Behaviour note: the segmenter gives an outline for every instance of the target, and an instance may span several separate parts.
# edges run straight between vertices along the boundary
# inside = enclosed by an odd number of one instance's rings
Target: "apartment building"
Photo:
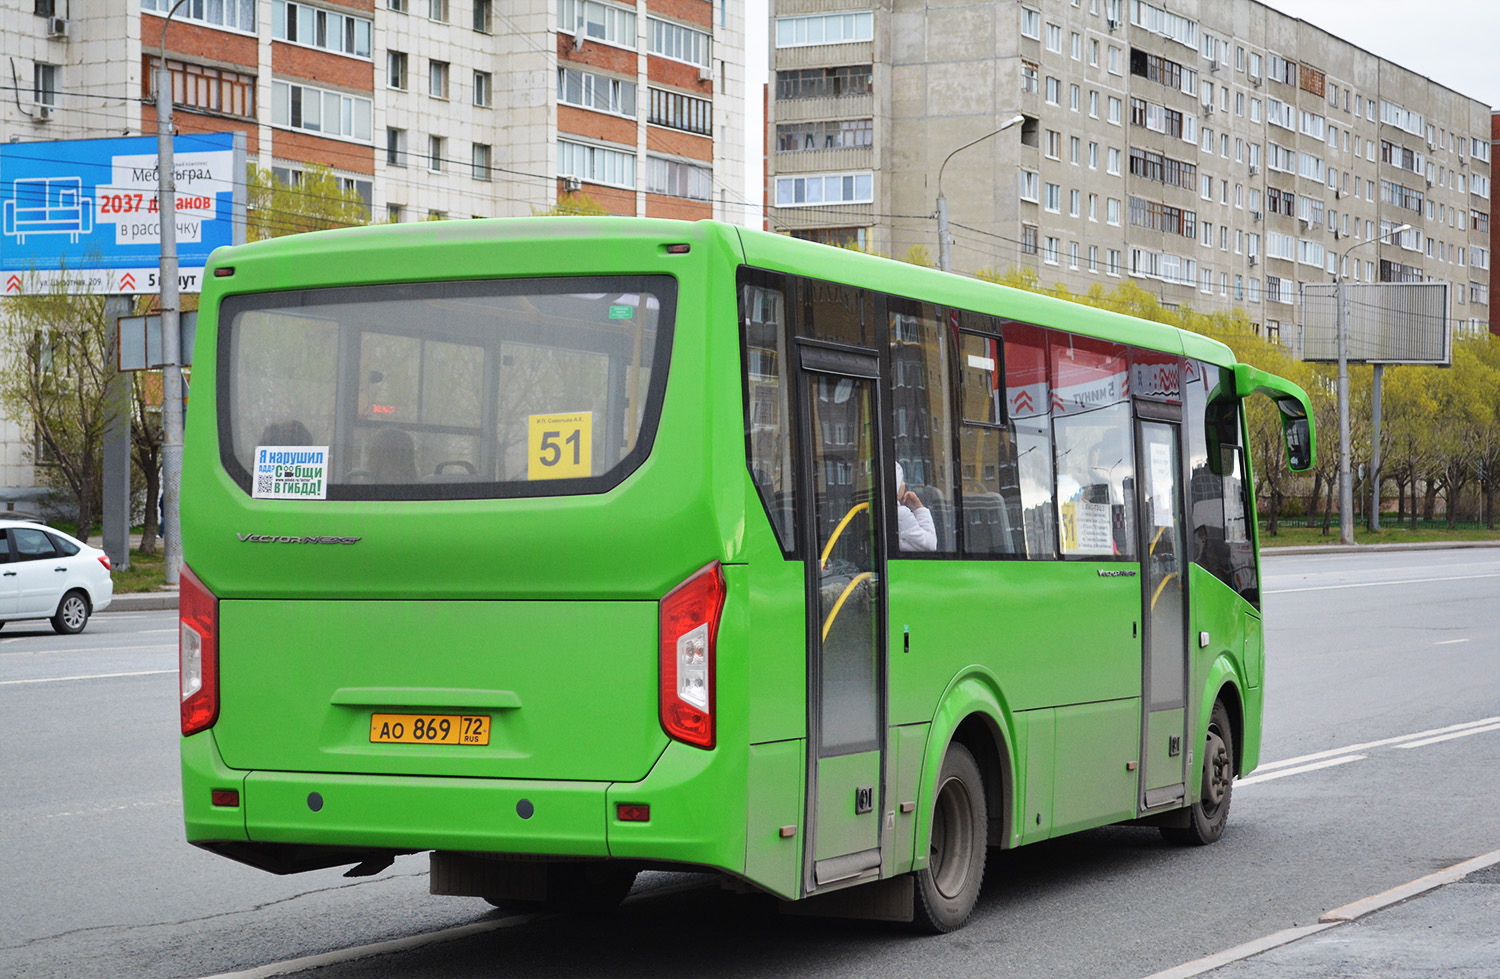
[[[615,214],[746,223],[754,210],[743,199],[745,140],[743,8],[729,0],[184,0],[167,21],[176,0],[0,0],[0,51],[15,71],[11,94],[0,102],[0,139],[27,142],[155,133],[155,72],[164,57],[173,81],[174,123],[180,133],[242,131],[251,161],[292,185],[311,164],[327,165],[368,203],[374,220],[526,216],[552,206],[564,193],[580,191]],[[0,432],[0,485],[30,486],[29,437],[7,422]]]
[[[898,258],[918,244],[939,255],[934,214],[940,171],[951,224],[952,269],[962,273],[1023,267],[1077,291],[1132,279],[1171,304],[1209,311],[1241,309],[1269,335],[1288,341],[1297,335],[1300,283],[1331,281],[1449,281],[1451,317],[1459,330],[1483,332],[1490,323],[1491,108],[1401,66],[1252,0],[1043,0],[988,0],[934,5],[918,0],[773,0],[770,29],[772,79],[766,132],[769,158],[767,224],[771,229],[833,244],[851,242]],[[985,138],[1019,113],[1022,124]]]

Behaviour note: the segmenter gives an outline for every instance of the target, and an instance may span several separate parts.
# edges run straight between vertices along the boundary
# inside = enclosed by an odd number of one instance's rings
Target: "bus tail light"
[[[181,567],[179,588],[180,634],[179,659],[180,663],[181,729],[184,737],[209,728],[216,722],[219,709],[218,693],[217,630],[217,599],[185,565]]]
[[[664,730],[672,738],[704,748],[714,748],[715,659],[717,635],[727,588],[719,562],[715,560],[670,591],[660,602],[660,717]]]

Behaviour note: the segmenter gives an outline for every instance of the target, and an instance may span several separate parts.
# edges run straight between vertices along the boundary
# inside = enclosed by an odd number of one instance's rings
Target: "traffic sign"
[[[159,291],[160,225],[157,194],[158,172],[157,140],[153,137],[0,144],[0,266],[4,296],[48,291],[63,278],[74,292],[150,293]],[[215,247],[244,242],[246,159],[243,133],[178,135],[173,142],[179,289],[185,292],[200,291],[204,264]]]

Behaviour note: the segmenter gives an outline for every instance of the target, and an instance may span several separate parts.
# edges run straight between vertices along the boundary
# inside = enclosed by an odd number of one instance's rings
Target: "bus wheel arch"
[[[1228,716],[1229,723],[1233,738],[1232,744],[1233,752],[1233,770],[1236,775],[1243,773],[1244,733],[1244,708],[1240,691],[1236,684],[1226,680],[1219,688],[1215,700],[1223,704]]]

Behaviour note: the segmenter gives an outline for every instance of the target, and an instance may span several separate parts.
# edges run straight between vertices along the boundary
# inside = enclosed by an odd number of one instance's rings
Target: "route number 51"
[[[592,412],[529,416],[528,463],[528,480],[588,477],[592,475],[591,436]]]

